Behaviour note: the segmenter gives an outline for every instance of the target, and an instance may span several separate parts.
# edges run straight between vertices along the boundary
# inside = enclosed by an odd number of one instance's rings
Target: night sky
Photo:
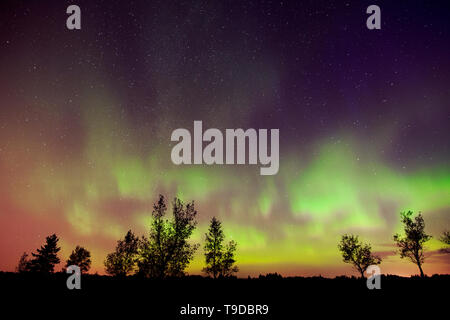
[[[394,254],[392,235],[401,230],[399,211],[423,212],[427,232],[435,237],[427,245],[429,257],[423,268],[426,273],[449,273],[449,257],[438,253],[440,232],[450,228],[450,1],[241,1],[1,1],[0,10],[0,270],[13,271],[23,251],[32,252],[53,232],[61,238],[61,257],[64,261],[76,245],[83,245],[92,252],[93,272],[103,273],[103,260],[129,228],[139,235],[147,234],[152,205],[161,192],[169,198],[178,196],[186,201],[195,200],[199,224],[192,240],[202,242],[212,215],[222,220],[227,238],[237,240],[240,277],[275,271],[287,275],[320,275],[353,274],[350,266],[343,263],[336,246],[342,233],[356,233],[383,258],[382,273],[417,274],[416,266]],[[202,120],[204,128],[280,129],[280,167],[277,175],[261,177],[258,165],[174,165],[171,161],[171,132],[179,127],[193,131],[193,120]],[[373,3],[381,6],[382,30],[366,29],[366,8]],[[81,7],[81,30],[66,29],[66,7],[72,3]],[[205,263],[200,249],[188,271],[197,275]]]

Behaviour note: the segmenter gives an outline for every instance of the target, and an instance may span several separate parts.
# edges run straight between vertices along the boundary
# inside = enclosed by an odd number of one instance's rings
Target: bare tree
[[[422,267],[425,259],[424,252],[424,243],[430,240],[431,236],[425,233],[425,224],[421,212],[413,220],[412,218],[413,212],[411,211],[401,213],[401,221],[404,227],[405,237],[398,234],[394,234],[394,240],[399,248],[401,258],[407,258],[419,267],[421,277],[424,277],[424,273]]]
[[[381,258],[371,254],[371,245],[362,243],[359,239],[358,236],[346,234],[342,236],[341,241],[338,245],[338,247],[342,254],[344,262],[352,264],[355,269],[360,273],[362,278],[364,278],[364,273],[369,266],[379,264],[381,263]]]

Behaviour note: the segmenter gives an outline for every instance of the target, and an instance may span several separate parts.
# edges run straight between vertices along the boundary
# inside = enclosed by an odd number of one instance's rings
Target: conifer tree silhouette
[[[215,279],[219,277],[227,277],[231,276],[239,270],[237,266],[234,265],[235,262],[234,255],[237,246],[236,242],[232,240],[228,244],[224,246],[223,242],[225,238],[221,223],[216,217],[212,217],[208,231],[205,235],[205,241],[204,250],[206,266],[203,270],[204,273],[211,275]]]
[[[46,237],[46,243],[39,249],[37,249],[37,253],[32,253],[33,259],[29,263],[28,269],[33,272],[48,273],[53,273],[55,265],[61,261],[57,255],[61,248],[57,246],[59,240],[55,233],[53,235]]]

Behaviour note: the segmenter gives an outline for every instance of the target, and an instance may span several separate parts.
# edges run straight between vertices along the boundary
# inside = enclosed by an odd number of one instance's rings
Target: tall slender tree
[[[425,233],[425,223],[422,214],[420,213],[412,220],[413,211],[401,212],[401,221],[403,225],[405,235],[403,237],[398,233],[394,235],[394,240],[399,249],[401,259],[402,258],[407,258],[418,266],[420,272],[420,276],[424,277],[422,266],[425,260],[424,251],[424,244],[431,239],[431,236]]]
[[[235,260],[234,255],[237,246],[236,242],[232,240],[226,245],[223,244],[225,237],[221,223],[216,217],[212,217],[208,231],[205,235],[205,241],[204,250],[206,266],[203,270],[203,272],[210,275],[215,279],[219,277],[227,277],[231,276],[238,271],[238,267],[234,265],[236,261]]]
[[[214,217],[213,217],[210,223],[208,233],[205,234],[205,243],[204,247],[205,257],[206,266],[203,271],[207,274],[211,274],[215,280],[220,273],[221,267],[221,261],[223,253],[223,242],[225,237],[222,229],[221,222]]]
[[[342,254],[344,262],[352,264],[355,269],[361,274],[361,278],[364,278],[364,273],[370,265],[376,265],[381,263],[382,259],[376,256],[371,253],[371,246],[360,241],[358,236],[345,234],[342,237],[338,247]]]
[[[55,265],[57,265],[60,261],[58,254],[61,248],[57,246],[59,240],[55,233],[53,235],[46,237],[46,242],[41,248],[37,249],[37,253],[32,253],[33,259],[29,263],[29,270],[33,272],[48,273],[53,273]]]

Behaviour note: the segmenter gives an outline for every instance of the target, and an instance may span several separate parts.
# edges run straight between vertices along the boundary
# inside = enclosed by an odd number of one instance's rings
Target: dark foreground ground
[[[31,313],[54,318],[64,318],[68,316],[80,318],[102,317],[101,318],[180,319],[306,319],[330,317],[391,319],[395,316],[403,318],[418,318],[419,314],[426,313],[426,319],[434,318],[433,314],[448,315],[450,275],[437,275],[423,279],[392,276],[381,276],[381,290],[369,290],[366,286],[366,281],[354,278],[339,277],[334,279],[316,277],[312,278],[281,278],[212,280],[199,277],[190,277],[160,281],[135,278],[118,279],[104,276],[90,275],[81,276],[81,290],[68,290],[66,286],[67,275],[62,273],[49,276],[40,276],[29,274],[0,273],[0,285],[4,298],[1,299],[2,309],[11,308],[16,314]],[[182,310],[189,305],[191,311],[193,307],[214,307],[213,315],[182,315]],[[258,308],[260,314],[255,314]]]

